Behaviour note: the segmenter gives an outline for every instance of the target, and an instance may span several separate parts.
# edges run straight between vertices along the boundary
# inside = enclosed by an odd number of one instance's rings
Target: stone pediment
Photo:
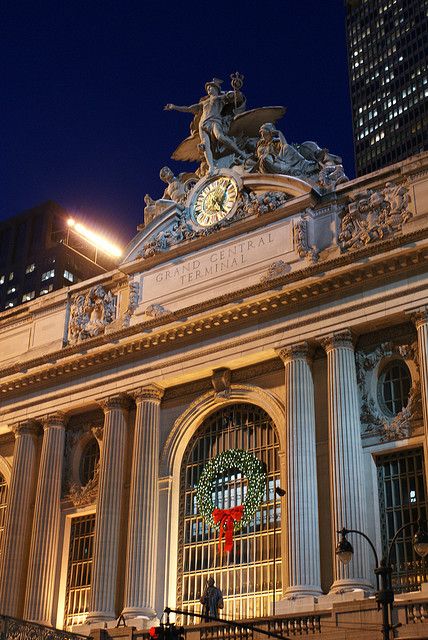
[[[136,260],[150,258],[158,254],[165,254],[166,259],[168,251],[179,244],[188,243],[197,238],[211,236],[214,244],[217,232],[239,221],[256,217],[283,207],[291,200],[309,194],[312,190],[312,185],[297,177],[273,174],[245,174],[232,170],[224,170],[212,176],[202,178],[192,186],[183,202],[179,203],[163,199],[159,210],[146,225],[139,226],[139,232],[127,247],[122,265],[128,264]],[[222,198],[226,201],[229,195],[227,191],[228,185],[230,192],[230,208],[217,206],[217,212],[203,211],[204,198],[213,200]]]

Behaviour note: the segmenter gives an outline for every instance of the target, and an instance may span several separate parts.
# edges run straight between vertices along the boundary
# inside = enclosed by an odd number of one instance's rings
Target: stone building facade
[[[152,208],[117,269],[0,315],[0,455],[2,527],[0,613],[82,632],[114,625],[122,612],[129,626],[147,628],[166,605],[200,613],[200,596],[207,578],[212,576],[223,591],[226,616],[243,619],[314,615],[344,607],[359,620],[377,621],[372,593],[374,561],[363,538],[353,537],[354,559],[345,567],[336,560],[337,530],[344,526],[367,533],[380,551],[400,525],[426,515],[426,461],[428,418],[428,323],[427,300],[428,212],[428,154],[421,154],[371,175],[325,188],[317,180],[233,165],[193,178],[183,199],[178,192],[146,205]],[[420,607],[413,622],[423,622],[427,601],[424,565],[411,555],[410,532],[398,541],[394,578],[399,601]],[[199,495],[203,476],[208,483],[204,497],[222,510],[246,504],[247,521],[235,527],[232,551],[219,553],[217,533]],[[208,464],[228,451],[237,452],[236,463],[217,467],[207,476]],[[264,487],[256,500],[252,459],[262,462]]]

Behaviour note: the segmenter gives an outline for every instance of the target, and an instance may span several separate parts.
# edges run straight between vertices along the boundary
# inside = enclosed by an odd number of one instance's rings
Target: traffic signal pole
[[[163,610],[167,617],[169,623],[169,615],[173,613],[181,615],[191,616],[200,618],[206,621],[211,621],[220,623],[230,627],[240,628],[246,630],[250,630],[272,638],[276,638],[278,640],[291,640],[286,636],[273,633],[250,624],[241,623],[233,620],[229,620],[225,618],[220,618],[192,612],[173,609],[167,607]]]

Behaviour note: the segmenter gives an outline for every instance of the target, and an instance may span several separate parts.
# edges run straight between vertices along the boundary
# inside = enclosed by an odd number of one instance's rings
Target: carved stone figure
[[[403,224],[408,221],[412,214],[408,209],[410,199],[407,187],[388,182],[382,191],[367,190],[357,193],[342,215],[338,240],[342,251],[359,248],[375,241],[381,240],[386,236],[401,231]]]
[[[89,290],[86,295],[82,294],[78,294],[72,303],[71,308],[69,326],[69,343],[73,344],[104,333],[105,327],[113,321],[115,313],[115,305],[113,296],[111,292],[106,290],[100,285],[96,285]]]
[[[222,592],[219,588],[215,586],[214,580],[213,578],[209,578],[206,584],[206,586],[200,601],[203,606],[202,610],[202,614],[206,616],[205,621],[209,621],[208,616],[213,617],[218,617],[219,611],[221,609],[223,609],[223,596]]]
[[[269,107],[245,111],[245,98],[241,91],[243,76],[236,74],[231,76],[233,91],[222,91],[221,86],[223,81],[216,78],[205,84],[206,95],[196,103],[189,106],[177,106],[173,104],[166,104],[165,110],[174,110],[187,113],[194,113],[194,118],[190,127],[190,136],[182,142],[173,154],[172,158],[178,160],[203,161],[197,175],[206,175],[201,171],[207,171],[210,175],[217,169],[245,163],[254,164],[251,158],[255,145],[254,139],[261,124],[270,120],[275,121],[283,115],[286,110],[282,107]]]
[[[128,306],[125,312],[123,319],[122,327],[128,327],[130,323],[130,320],[135,311],[138,306],[139,298],[139,282],[132,279],[130,276],[128,282],[129,291],[129,295]]]
[[[197,180],[194,174],[190,173],[180,173],[178,177],[174,176],[173,172],[169,167],[165,166],[160,171],[159,176],[161,180],[167,184],[161,199],[155,200],[147,193],[143,199],[146,205],[144,211],[144,219],[146,224],[149,223],[174,203],[183,206],[190,190]]]
[[[263,173],[273,173],[284,174],[299,177],[308,177],[318,174],[319,167],[317,162],[313,160],[308,160],[293,146],[288,144],[282,132],[275,128],[274,123],[265,123],[260,128],[260,138],[256,150],[259,171]]]

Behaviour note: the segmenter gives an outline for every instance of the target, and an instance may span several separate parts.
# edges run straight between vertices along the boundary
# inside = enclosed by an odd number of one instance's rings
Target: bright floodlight
[[[69,225],[77,233],[85,239],[92,244],[98,249],[108,254],[116,257],[120,257],[122,255],[122,251],[116,246],[111,243],[103,237],[95,233],[80,223],[76,222],[72,217],[67,220],[68,227]]]

